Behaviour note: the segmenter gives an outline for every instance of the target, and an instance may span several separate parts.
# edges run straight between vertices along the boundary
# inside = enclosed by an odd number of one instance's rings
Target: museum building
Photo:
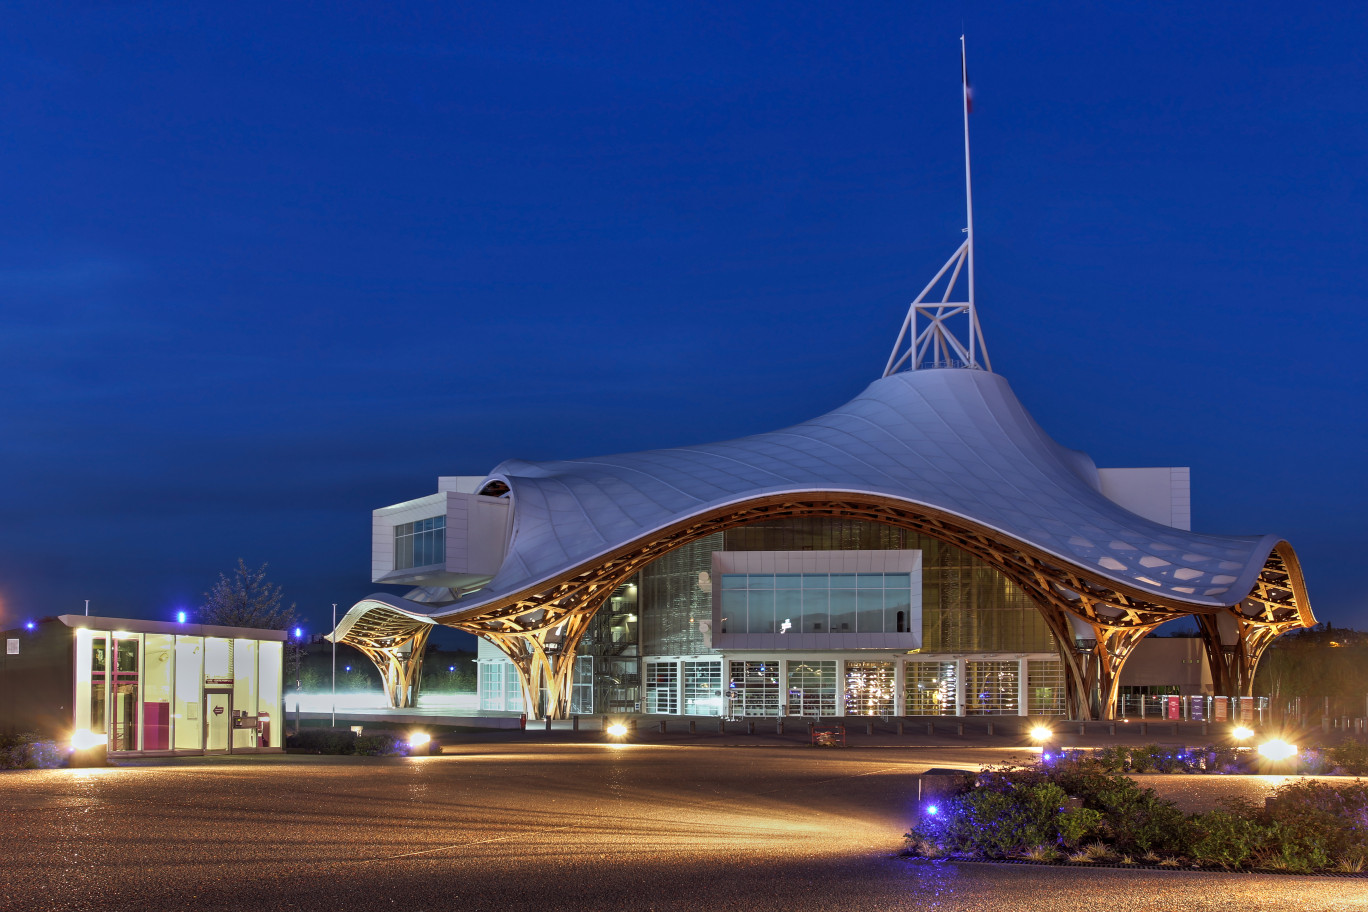
[[[374,594],[351,607],[329,637],[359,648],[378,665],[392,706],[410,706],[420,685],[423,648],[435,624],[448,625],[480,637],[479,701],[483,710],[555,717],[573,713],[635,712],[695,716],[1031,714],[1085,719],[1114,716],[1122,670],[1141,640],[1167,621],[1191,617],[1200,633],[1214,693],[1249,697],[1258,658],[1280,632],[1315,623],[1295,551],[1278,535],[1226,536],[1192,532],[1187,468],[1098,468],[1086,454],[1059,446],[1032,418],[988,359],[976,307],[966,104],[966,222],[963,242],[910,305],[886,365],[867,388],[840,408],[791,427],[718,443],[556,462],[505,461],[485,475],[441,477],[436,493],[373,512],[372,582],[409,591]]]

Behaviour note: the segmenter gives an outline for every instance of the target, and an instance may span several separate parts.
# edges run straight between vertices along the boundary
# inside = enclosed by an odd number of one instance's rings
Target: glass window
[[[748,594],[748,621],[747,632],[753,634],[764,634],[776,632],[775,609],[775,599],[773,590],[751,590]]]
[[[883,589],[859,589],[858,594],[858,632],[865,633],[883,633],[884,597]]]
[[[231,709],[233,718],[232,725],[234,748],[253,748],[257,746],[256,722],[257,698],[257,641],[240,637],[233,642],[233,660],[234,674],[233,697]]]
[[[956,662],[944,662],[908,661],[905,665],[905,714],[911,716],[956,715]]]
[[[857,574],[857,587],[863,589],[867,588],[880,589],[884,588],[884,574],[881,573],[877,574]]]
[[[910,603],[910,592],[906,590],[888,589],[883,592],[884,608],[884,631],[892,633],[904,633],[911,632],[910,627],[911,610]]]
[[[726,633],[729,629],[733,632],[742,632],[745,627],[747,591],[734,590],[723,590],[721,594],[720,617],[721,632]]]
[[[175,648],[175,690],[173,708],[173,743],[176,750],[200,750],[203,745],[203,721],[202,717],[204,672],[203,663],[204,642],[202,637],[188,636],[177,636]]]
[[[828,616],[830,597],[830,590],[822,589],[804,589],[803,596],[802,633],[826,633],[830,630]]]
[[[774,574],[750,574],[746,576],[747,588],[754,590],[757,589],[770,589],[774,588]]]
[[[233,667],[232,644],[229,639],[209,637],[204,640],[204,684],[222,685],[227,686],[233,683]]]
[[[445,563],[445,516],[436,516],[410,523],[398,525],[394,528],[395,542],[395,556],[394,569],[399,570]]]
[[[259,667],[257,715],[260,734],[258,747],[279,747],[283,746],[284,720],[282,709],[283,643],[272,641],[259,641],[258,646]]]
[[[824,590],[830,588],[829,575],[824,572],[819,574],[802,574],[804,588],[809,589]]]
[[[775,613],[776,631],[782,634],[791,632],[796,633],[801,629],[802,617],[802,591],[797,589],[781,590],[775,590]]]
[[[857,607],[856,590],[850,589],[833,589],[830,594],[830,633],[856,633],[857,625]]]
[[[893,662],[863,662],[847,661],[846,666],[845,709],[847,715],[889,716],[895,714],[895,670]]]
[[[174,636],[161,634],[146,634],[145,639],[145,667],[142,679],[142,703],[143,751],[162,751],[171,749],[171,715],[173,691],[174,651]]]
[[[824,661],[790,660],[788,664],[787,695],[788,714],[793,715],[819,717],[837,715],[837,663],[833,660]]]
[[[746,576],[743,574],[723,574],[721,578],[721,589],[746,589]]]
[[[504,667],[503,663],[485,662],[479,665],[479,681],[480,703],[481,709],[487,711],[503,711],[503,675]]]
[[[799,574],[776,574],[774,578],[774,587],[777,589],[797,589],[802,587],[802,576]]]
[[[907,589],[910,593],[911,581],[911,576],[907,573],[890,573],[884,575],[884,587],[891,589]]]

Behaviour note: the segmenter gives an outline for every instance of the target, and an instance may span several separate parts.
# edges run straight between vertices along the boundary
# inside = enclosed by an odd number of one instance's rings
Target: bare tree
[[[295,621],[295,604],[282,607],[282,589],[266,580],[266,564],[255,570],[248,568],[240,557],[233,579],[221,573],[217,582],[205,596],[198,613],[201,623],[228,626],[288,630]]]

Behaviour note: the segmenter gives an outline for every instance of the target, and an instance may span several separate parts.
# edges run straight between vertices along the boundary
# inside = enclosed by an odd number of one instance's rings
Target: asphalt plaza
[[[971,767],[1026,755],[1022,749],[855,747],[843,750],[767,746],[493,740],[448,745],[443,756],[404,758],[286,756],[170,761],[88,770],[22,771],[0,774],[0,807],[4,817],[0,902],[2,909],[940,909],[1362,909],[1368,906],[1368,881],[1357,879],[915,862],[897,856],[916,801],[916,774],[932,767]],[[1274,777],[1165,776],[1150,781],[1192,806],[1234,790],[1256,797],[1277,784]]]

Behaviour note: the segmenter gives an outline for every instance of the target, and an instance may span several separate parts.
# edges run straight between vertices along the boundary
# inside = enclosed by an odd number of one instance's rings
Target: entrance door
[[[231,713],[232,691],[206,691],[205,696],[205,752],[231,752]]]
[[[136,739],[137,717],[137,680],[127,681],[116,678],[114,698],[114,726],[113,739],[109,749],[117,751],[133,751],[139,748]]]

